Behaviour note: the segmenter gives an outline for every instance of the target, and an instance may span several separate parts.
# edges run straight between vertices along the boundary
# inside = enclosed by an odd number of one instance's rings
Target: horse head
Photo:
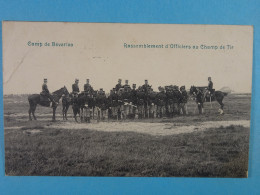
[[[63,94],[67,96],[68,94],[69,96],[69,93],[65,85],[63,88]]]

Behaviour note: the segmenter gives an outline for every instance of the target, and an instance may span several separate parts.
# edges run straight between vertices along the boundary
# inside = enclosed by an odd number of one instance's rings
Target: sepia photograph
[[[252,77],[253,43],[253,26],[237,25],[150,24],[52,22],[34,22],[2,21],[3,63],[3,83],[5,176],[86,176],[133,177],[203,177],[248,178],[248,170]]]

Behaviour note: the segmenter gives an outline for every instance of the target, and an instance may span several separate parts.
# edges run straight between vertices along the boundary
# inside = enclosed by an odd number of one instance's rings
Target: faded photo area
[[[132,24],[110,23],[27,22],[4,21],[2,25],[3,53],[3,64],[5,172],[9,176],[115,176],[138,177],[248,177],[248,167],[253,47],[253,26],[225,25]]]

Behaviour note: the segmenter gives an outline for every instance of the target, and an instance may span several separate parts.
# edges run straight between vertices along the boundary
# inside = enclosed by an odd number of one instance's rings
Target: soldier
[[[157,117],[161,118],[165,115],[166,107],[166,95],[165,91],[163,87],[159,86],[158,89],[159,91],[156,96],[156,101],[157,109],[156,111]]]
[[[137,95],[136,84],[134,84],[132,85],[131,96],[131,101],[133,105],[131,112],[133,120],[135,118],[137,107]]]
[[[84,84],[84,92],[88,94],[88,95],[92,94],[94,90],[93,89],[89,82],[89,79],[86,79],[86,84]]]
[[[48,89],[47,83],[47,79],[45,78],[44,77],[44,82],[42,86],[42,90],[41,94],[44,96],[48,97],[53,104],[53,107],[56,103],[56,105],[59,103],[55,102],[55,101],[50,93]]]
[[[130,85],[128,84],[128,80],[125,80],[125,85],[122,87],[126,90],[124,91],[128,91],[128,93],[131,89]]]
[[[149,92],[153,90],[152,89],[150,85],[148,84],[148,80],[145,80],[145,84],[142,86],[142,90],[145,94],[145,98],[146,97],[144,101],[145,101],[144,107],[145,113],[145,117],[148,117],[149,118],[148,114],[149,115],[148,111],[149,113]]]
[[[208,86],[206,92],[205,91],[203,99],[205,100],[206,96],[209,94],[210,98],[211,100],[211,98],[214,94],[213,83],[210,76],[209,78],[208,76]]]
[[[78,79],[75,79],[75,82],[72,86],[72,92],[74,95],[78,95],[79,91],[79,89],[78,85],[79,81]]]
[[[183,115],[186,115],[187,113],[186,104],[188,100],[188,96],[187,92],[185,88],[185,86],[181,86],[180,89],[181,97],[179,107],[180,111],[182,111]]]
[[[78,79],[75,79],[75,83],[73,84],[72,85],[72,101],[74,105],[76,102],[76,98],[77,98],[79,93],[79,89],[78,85],[79,81]]]
[[[152,89],[150,85],[148,84],[148,80],[145,80],[145,84],[143,85],[142,86],[142,90],[146,93],[150,92]]]
[[[104,92],[103,88],[100,88],[99,92],[98,90],[98,94],[104,96],[105,94],[105,90]]]
[[[118,79],[118,83],[115,87],[116,91],[118,92],[119,89],[122,88],[122,83],[121,85],[122,80],[120,79]]]

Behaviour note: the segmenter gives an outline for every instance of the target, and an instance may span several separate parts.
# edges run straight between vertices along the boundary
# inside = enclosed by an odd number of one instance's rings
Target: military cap
[[[75,81],[76,82],[80,80],[76,78]]]
[[[100,90],[103,90],[103,88],[100,88]]]
[[[47,81],[47,78],[44,78],[44,81]]]
[[[208,77],[208,79],[211,79],[211,77]]]
[[[118,81],[122,81],[122,79],[118,79]]]
[[[89,80],[90,79],[86,79],[87,83]]]

